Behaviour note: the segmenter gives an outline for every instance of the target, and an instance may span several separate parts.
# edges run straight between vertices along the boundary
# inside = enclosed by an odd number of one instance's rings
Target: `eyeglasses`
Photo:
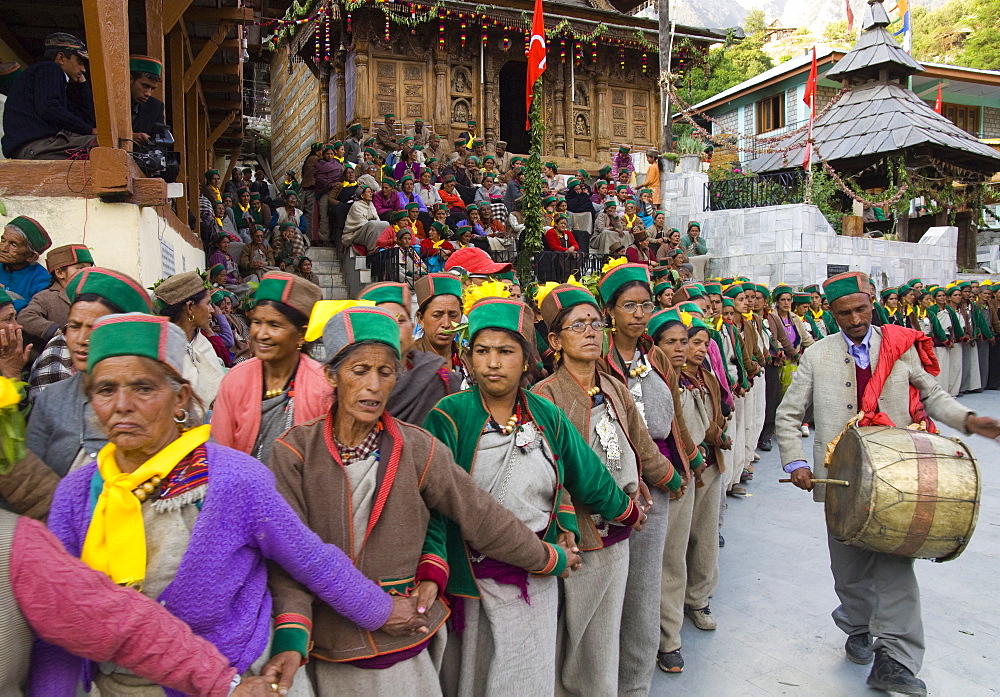
[[[580,334],[585,332],[588,327],[592,328],[596,332],[601,332],[609,325],[601,320],[594,320],[588,323],[581,321],[577,321],[569,325],[564,326],[561,331],[564,330],[568,330]]]
[[[637,309],[641,308],[644,314],[649,314],[653,312],[655,308],[655,304],[651,301],[647,301],[640,303],[629,301],[617,306],[622,310],[627,313],[631,314],[635,313]]]

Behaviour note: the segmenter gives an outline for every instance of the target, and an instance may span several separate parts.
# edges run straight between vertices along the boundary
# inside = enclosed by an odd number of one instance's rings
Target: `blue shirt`
[[[0,284],[8,290],[21,296],[22,300],[14,300],[15,311],[20,312],[29,302],[33,295],[48,287],[52,282],[51,276],[44,266],[36,262],[22,269],[14,271],[8,270],[6,266],[0,264]]]

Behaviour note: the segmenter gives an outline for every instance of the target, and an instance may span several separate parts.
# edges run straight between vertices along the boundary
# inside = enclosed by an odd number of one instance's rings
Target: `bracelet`
[[[229,688],[228,695],[232,695],[236,688],[240,685],[242,681],[242,677],[240,673],[236,672],[230,684]]]

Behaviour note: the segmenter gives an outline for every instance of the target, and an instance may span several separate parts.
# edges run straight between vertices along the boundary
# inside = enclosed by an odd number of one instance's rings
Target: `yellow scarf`
[[[720,331],[723,324],[724,320],[723,316],[721,314],[712,320],[716,331]]]
[[[245,213],[249,212],[250,208],[250,204],[249,204],[245,207],[241,204],[238,203],[238,206],[241,211]]]
[[[919,305],[913,307],[911,310],[911,314],[916,314],[918,320],[923,320],[927,315],[927,310]]]
[[[755,316],[753,312],[749,312],[745,313],[741,313],[745,320],[749,321],[753,321],[753,320]]]
[[[204,425],[186,431],[132,473],[121,473],[115,458],[116,446],[110,442],[100,450],[97,460],[98,469],[104,481],[85,539],[81,556],[82,561],[92,568],[106,574],[118,585],[141,585],[146,571],[146,543],[141,503],[132,491],[154,477],[164,478],[191,452],[210,438],[210,425]]]
[[[219,227],[222,228],[223,226],[223,219],[219,217],[216,217],[215,219]]]
[[[342,164],[344,163],[344,157],[337,157],[336,155],[332,158]]]
[[[821,309],[817,310],[810,308],[809,312],[811,312],[813,317],[817,320],[824,316],[825,311]]]
[[[634,227],[637,219],[637,215],[633,215],[630,221],[628,214],[625,214],[624,219],[626,225],[630,228]]]
[[[435,249],[441,248],[445,241],[446,240],[442,239],[441,240],[435,241],[432,240],[432,244]]]

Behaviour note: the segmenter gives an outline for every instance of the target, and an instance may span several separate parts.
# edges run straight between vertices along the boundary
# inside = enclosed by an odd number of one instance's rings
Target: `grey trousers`
[[[75,134],[69,131],[62,130],[55,135],[29,142],[20,146],[15,150],[13,159],[65,160],[70,158],[78,151],[87,149],[96,144],[96,136]]]
[[[919,590],[913,567],[914,559],[895,555],[869,551],[843,544],[828,535],[832,571],[834,576],[835,590],[842,604],[831,613],[835,622],[848,636],[868,632],[875,638],[874,648],[884,647],[889,655],[916,674],[921,668],[925,646],[920,609]]]
[[[653,505],[649,510],[646,522],[641,531],[632,533],[627,543],[629,547],[629,562],[619,640],[618,697],[646,697],[650,691],[659,640],[659,609],[664,550],[668,531],[669,511],[673,504],[669,499],[669,493],[650,487]]]
[[[556,695],[612,696],[616,693],[619,672],[618,645],[622,619],[622,609],[629,566],[629,544],[627,539],[607,547],[582,553],[582,567],[560,582],[559,630],[556,648]]]

